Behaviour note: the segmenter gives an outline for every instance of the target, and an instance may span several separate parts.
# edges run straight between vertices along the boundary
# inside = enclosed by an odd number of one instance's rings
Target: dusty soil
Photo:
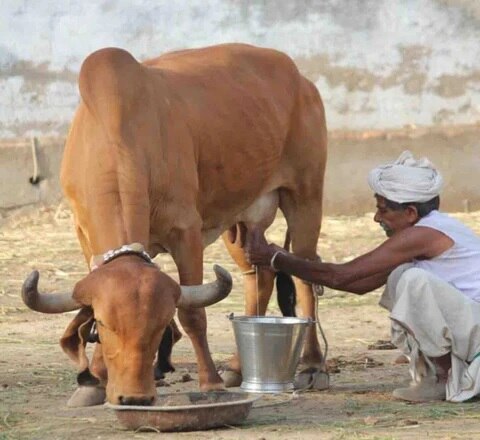
[[[41,272],[40,287],[46,291],[59,291],[68,289],[86,273],[86,266],[74,235],[69,211],[63,205],[11,219],[0,227],[0,439],[148,439],[155,438],[262,439],[408,439],[412,438],[461,439],[480,438],[479,402],[460,403],[409,404],[393,400],[391,394],[393,389],[408,382],[407,366],[393,363],[399,354],[398,350],[371,350],[368,346],[380,340],[389,340],[389,325],[387,313],[377,305],[379,291],[361,297],[327,290],[319,305],[319,315],[329,342],[329,362],[331,366],[331,388],[327,391],[296,394],[264,395],[255,403],[247,420],[239,426],[207,431],[176,434],[126,431],[118,422],[113,412],[103,406],[80,409],[69,409],[64,405],[75,387],[75,370],[58,346],[58,340],[72,315],[43,315],[28,311],[21,302],[19,295],[21,283],[30,270],[37,269]],[[342,262],[370,249],[384,239],[383,234],[373,222],[371,214],[360,217],[326,217],[318,250],[324,261]],[[228,299],[208,309],[210,346],[214,359],[220,367],[235,348],[232,328],[226,316],[231,312],[241,315],[243,308],[241,276],[227,255],[221,243],[217,242],[206,250],[206,279],[211,279],[210,267],[214,263],[220,263],[234,274],[234,290]],[[185,336],[175,347],[173,359],[178,370],[167,378],[167,386],[158,388],[159,393],[197,390],[195,359],[189,342]],[[480,233],[480,212],[456,215]],[[269,232],[269,238],[281,244],[285,227],[281,218]],[[156,258],[163,270],[175,277],[174,266],[169,257]],[[194,380],[184,382],[181,377],[188,373]],[[279,313],[273,303],[269,313]]]

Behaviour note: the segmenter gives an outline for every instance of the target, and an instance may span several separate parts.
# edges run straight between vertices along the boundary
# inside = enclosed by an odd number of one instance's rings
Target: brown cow
[[[243,222],[250,233],[262,233],[273,220],[278,206],[286,217],[295,255],[315,259],[321,220],[323,180],[326,158],[326,130],[323,104],[315,86],[301,75],[292,60],[281,52],[240,44],[228,44],[205,48],[174,52],[140,63],[124,50],[115,48],[102,49],[88,56],[81,68],[79,83],[81,102],[68,135],[60,179],[74,211],[77,234],[87,260],[133,242],[141,243],[152,257],[162,252],[169,252],[177,265],[180,285],[201,285],[203,280],[203,249],[236,223]],[[165,327],[174,314],[178,293],[175,286],[137,254],[126,254],[97,269],[77,284],[74,299],[93,308],[103,349],[96,347],[92,376],[105,377],[103,362],[108,370],[107,398],[114,403],[132,397],[141,401],[151,397],[150,373],[142,378],[133,380],[131,371],[124,364],[130,362],[147,365]],[[191,338],[197,357],[201,390],[210,390],[223,387],[207,348],[205,309],[178,308],[180,323]],[[316,368],[323,357],[313,328],[308,337],[303,361]],[[303,283],[296,283],[303,316],[313,316],[313,298],[311,287]],[[231,242],[228,246],[238,262],[244,259],[242,249]],[[161,287],[162,295],[153,301],[149,295]],[[260,308],[264,312],[268,298],[261,293]],[[253,311],[251,294],[248,300],[248,311]],[[272,274],[262,274],[267,280]]]

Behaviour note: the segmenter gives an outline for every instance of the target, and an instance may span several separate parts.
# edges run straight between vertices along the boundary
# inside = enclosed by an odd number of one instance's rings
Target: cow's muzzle
[[[155,398],[154,396],[148,397],[135,397],[119,396],[118,399],[120,405],[131,406],[150,406],[154,404]]]

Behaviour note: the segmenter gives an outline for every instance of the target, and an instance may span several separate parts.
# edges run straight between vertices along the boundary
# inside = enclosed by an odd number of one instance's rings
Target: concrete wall
[[[445,181],[444,190],[442,194],[442,210],[455,211],[480,210],[480,188],[479,181],[480,159],[480,126],[429,129],[406,129],[386,132],[382,131],[356,132],[338,132],[330,135],[329,150],[325,187],[324,212],[328,214],[360,214],[374,210],[375,202],[367,183],[367,175],[371,168],[379,164],[394,160],[404,149],[409,149],[417,156],[426,156],[434,162],[443,174]],[[33,170],[33,160],[30,141],[14,144],[7,142],[0,143],[0,213],[6,214],[9,209],[42,203],[58,201],[61,195],[58,178],[64,139],[40,139],[38,143],[38,166],[40,181],[36,186],[30,183]]]

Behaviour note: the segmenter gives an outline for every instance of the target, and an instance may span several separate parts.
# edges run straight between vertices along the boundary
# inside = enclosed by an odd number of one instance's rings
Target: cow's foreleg
[[[78,386],[67,402],[67,407],[85,407],[103,404],[106,398],[107,370],[103,358],[101,345],[97,343],[94,349],[93,356],[88,369],[81,372],[77,375],[77,382]],[[86,236],[79,224],[75,219],[75,228],[79,242],[81,246],[87,265],[90,267],[90,260],[92,253]]]
[[[205,391],[223,389],[223,382],[216,370],[215,365],[211,356],[207,340],[207,322],[205,308],[178,308],[178,315],[181,325],[191,340],[197,359],[200,390]],[[179,274],[179,280],[181,285],[198,285],[203,283],[203,248],[200,228],[191,228],[187,230],[177,231],[170,247],[172,256],[177,266]]]
[[[223,382],[217,372],[209,350],[206,334],[206,329],[207,325],[205,309],[178,309],[178,315],[183,328],[190,338],[192,342],[197,358],[199,381],[200,390],[205,391],[218,390],[223,389]]]
[[[101,344],[96,343],[91,361],[89,367],[89,368],[79,373],[77,379],[78,387],[69,399],[67,403],[67,407],[85,407],[103,404],[106,397],[107,371],[104,361]]]

